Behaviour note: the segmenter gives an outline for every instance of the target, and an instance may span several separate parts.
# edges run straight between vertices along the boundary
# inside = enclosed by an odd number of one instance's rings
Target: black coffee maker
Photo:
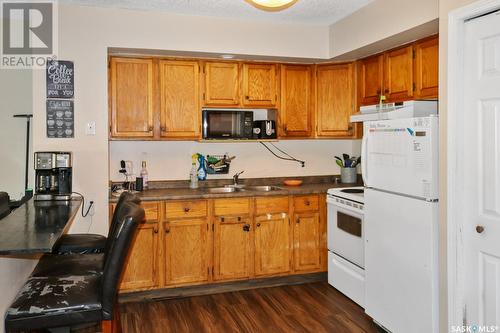
[[[55,200],[70,200],[72,191],[72,154],[69,152],[36,152],[34,161],[35,167],[35,193],[34,200],[40,201]]]

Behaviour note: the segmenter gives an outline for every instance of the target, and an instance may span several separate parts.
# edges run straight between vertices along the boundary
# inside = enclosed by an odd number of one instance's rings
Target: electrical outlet
[[[96,125],[95,121],[91,121],[86,124],[86,135],[87,135],[91,136],[96,135]]]

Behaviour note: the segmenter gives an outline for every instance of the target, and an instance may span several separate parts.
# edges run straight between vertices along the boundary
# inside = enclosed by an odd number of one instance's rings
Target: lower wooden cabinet
[[[165,249],[164,253],[165,285],[180,285],[208,281],[209,277],[208,234],[208,224],[204,217],[199,219],[185,219],[168,221],[164,223],[165,237],[164,245]]]
[[[280,275],[325,271],[326,245],[326,208],[324,195],[304,195],[300,196],[269,196],[206,200],[171,200],[163,202],[143,202],[146,213],[146,222],[140,225],[136,233],[126,264],[120,287],[120,292],[126,292],[238,280]]]
[[[159,287],[159,222],[159,212],[160,210],[158,202],[146,202],[141,205],[145,209],[146,215],[146,222],[139,225],[133,239],[131,248],[127,257],[126,262],[119,289],[123,291],[130,291],[140,289],[150,289]],[[111,213],[114,211],[114,205],[112,205]]]
[[[291,271],[291,262],[290,221],[287,213],[275,213],[256,217],[254,222],[255,226],[255,276],[270,275],[285,273]]]
[[[319,270],[321,267],[321,234],[320,217],[319,212],[310,212],[306,213],[298,213],[294,215],[294,220],[293,245],[294,250],[293,254],[294,258],[294,267],[295,271],[304,271]]]
[[[233,280],[245,278],[249,278],[252,272],[252,254],[251,237],[252,225],[251,220],[248,216],[244,217],[238,216],[233,216],[229,217],[216,217],[214,221],[214,262],[213,279],[217,281],[222,280]]]

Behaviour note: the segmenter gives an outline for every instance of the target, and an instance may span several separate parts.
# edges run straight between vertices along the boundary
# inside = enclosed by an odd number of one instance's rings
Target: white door
[[[438,333],[438,202],[432,202],[365,188],[365,219],[365,312],[381,325],[393,333]]]
[[[465,24],[464,91],[464,120],[462,160],[465,175],[462,180],[463,184],[463,233],[465,257],[464,267],[465,283],[466,320],[469,325],[500,325],[500,14],[498,12],[471,20]]]

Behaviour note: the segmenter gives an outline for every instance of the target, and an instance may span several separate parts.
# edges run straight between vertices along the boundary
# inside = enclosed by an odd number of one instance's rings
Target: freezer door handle
[[[361,168],[362,176],[365,186],[369,186],[367,168],[367,160],[368,162],[367,155],[368,134],[365,130],[362,140],[361,155]]]

